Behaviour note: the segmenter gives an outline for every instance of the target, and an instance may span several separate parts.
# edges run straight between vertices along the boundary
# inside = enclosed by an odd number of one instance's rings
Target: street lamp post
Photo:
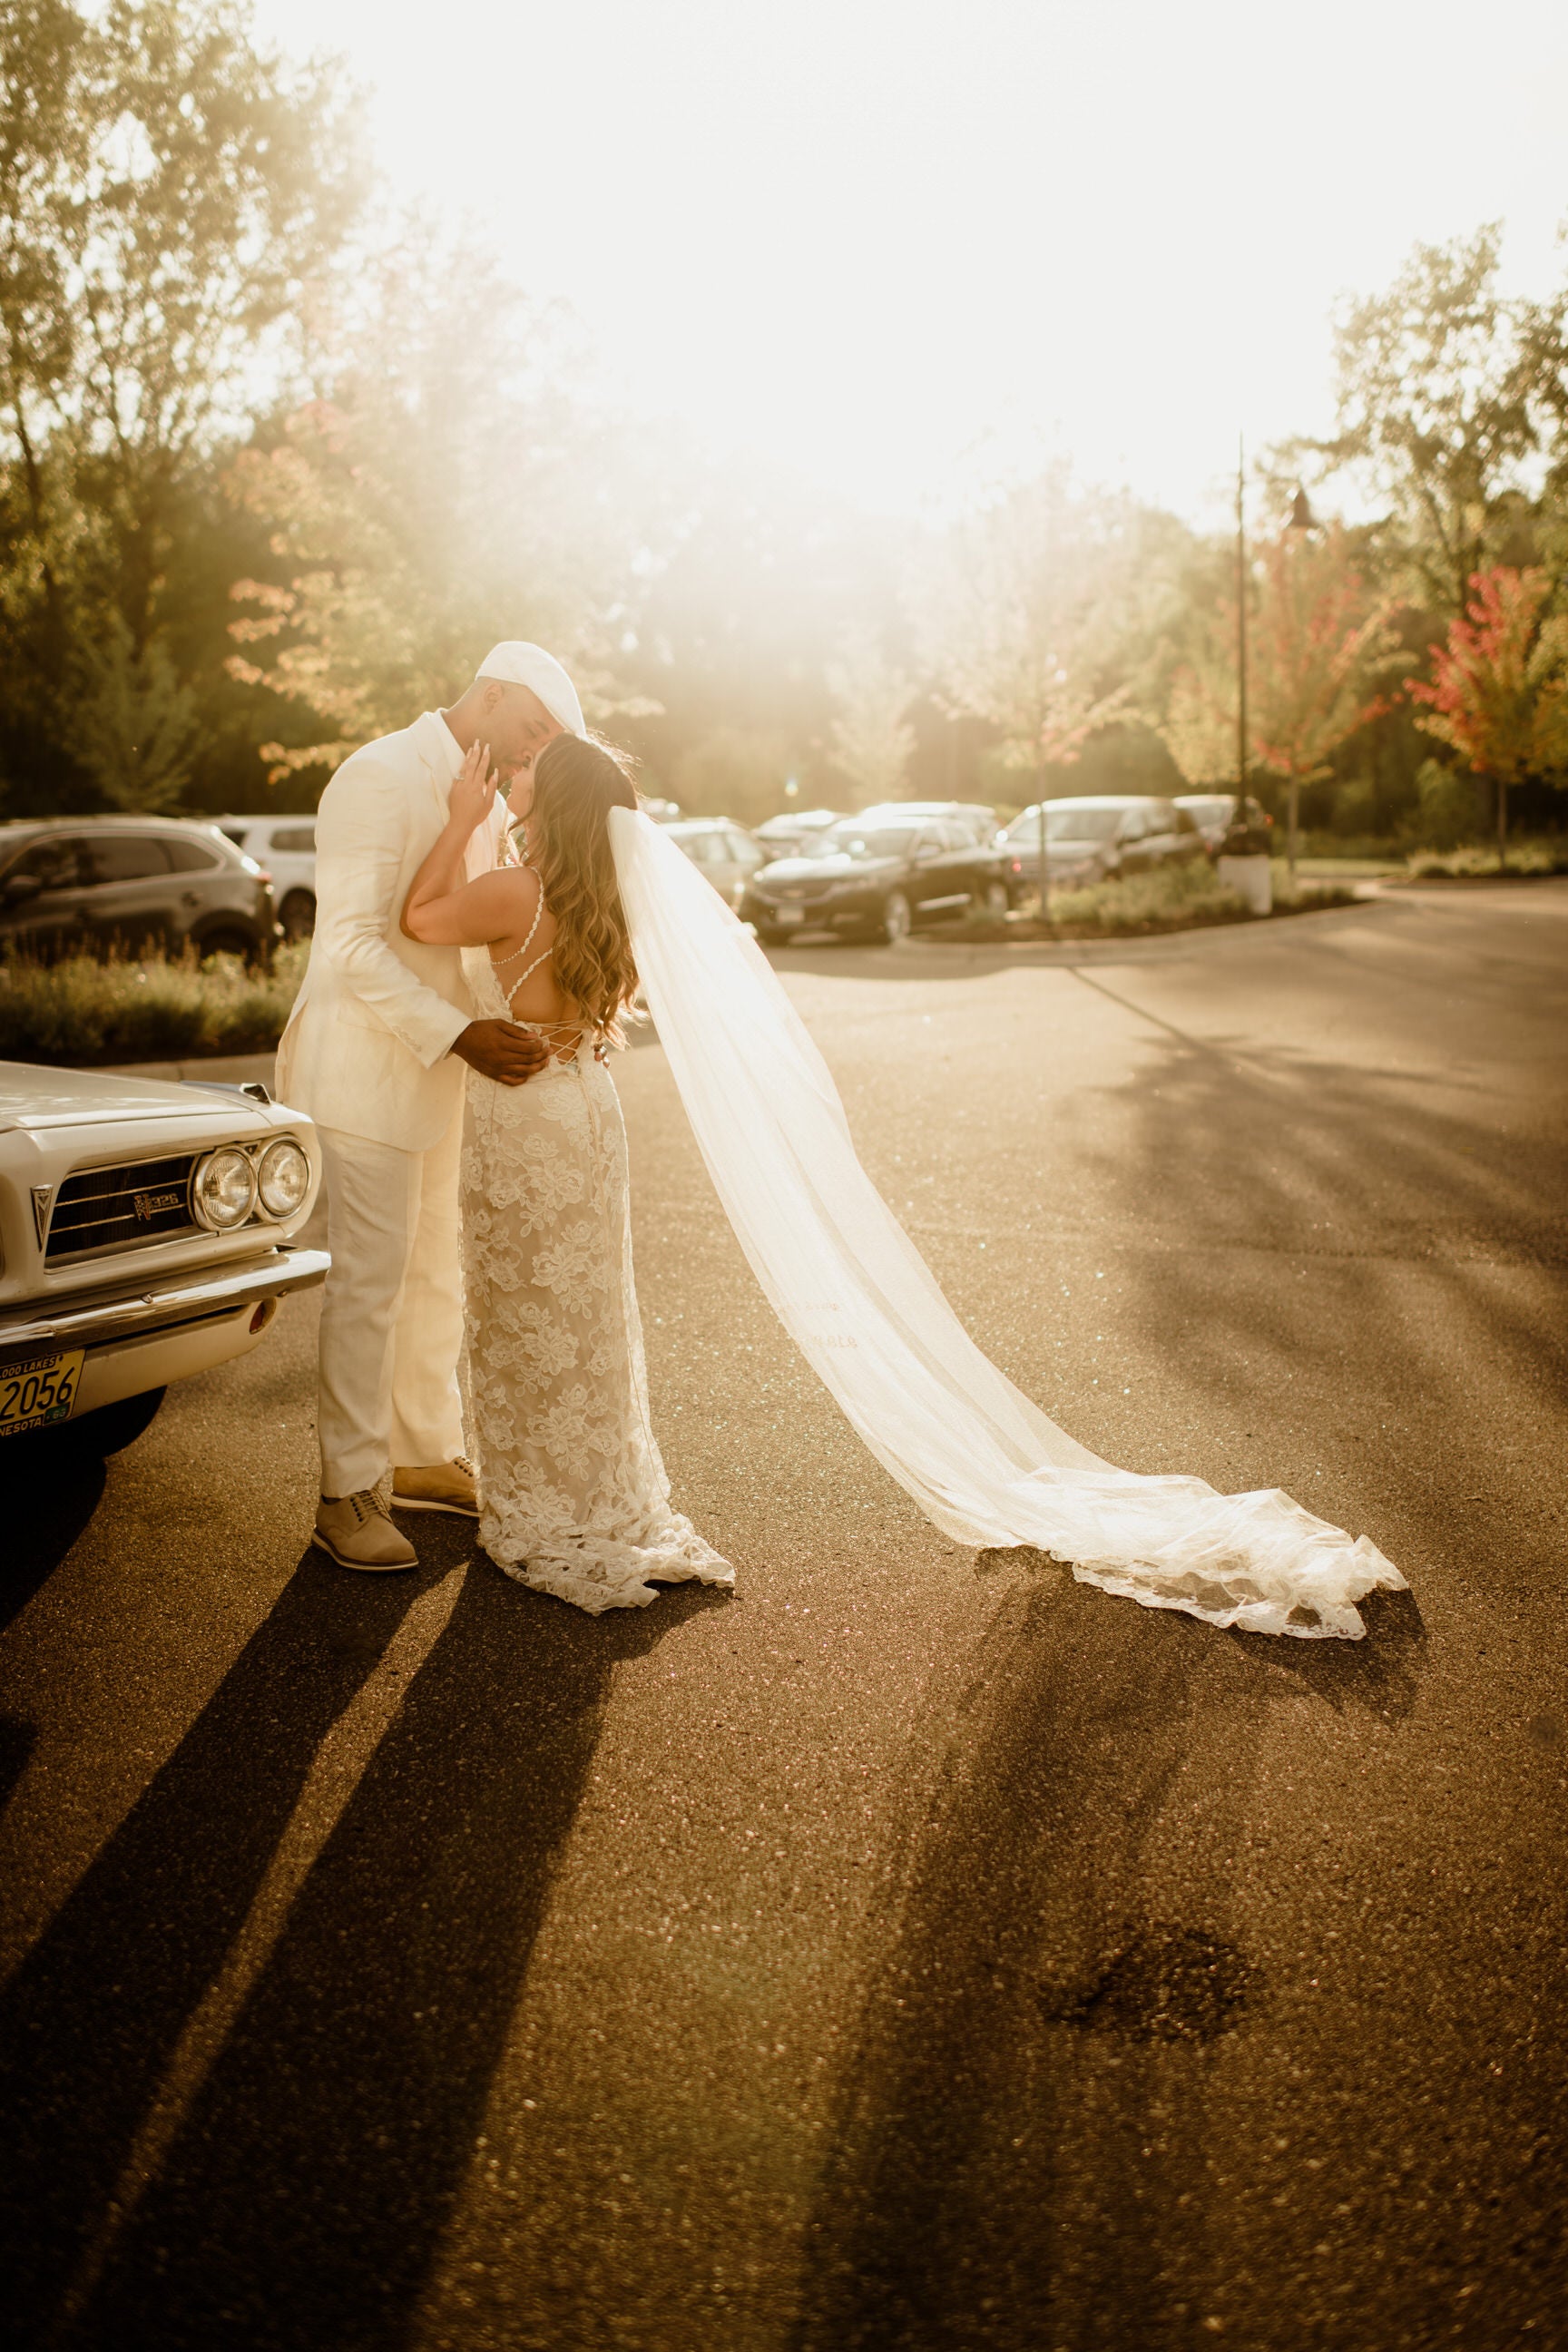
[[[1247,583],[1245,524],[1245,437],[1238,434],[1238,459],[1237,481],[1237,768],[1238,786],[1237,823],[1246,824],[1248,778]]]
[[[1305,537],[1319,528],[1304,489],[1299,485],[1285,526],[1287,536],[1297,534]],[[1299,778],[1293,771],[1289,780],[1288,854],[1289,870],[1293,879],[1296,873],[1299,846]]]
[[[1039,917],[1043,933],[1050,930],[1050,887],[1047,856],[1047,814],[1043,769],[1037,768],[1036,772],[1037,800],[1038,845],[1040,866],[1039,900]]]

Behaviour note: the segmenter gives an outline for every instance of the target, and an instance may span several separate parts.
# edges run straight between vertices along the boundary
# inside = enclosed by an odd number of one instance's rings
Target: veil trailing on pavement
[[[1176,1608],[1215,1625],[1308,1637],[1360,1637],[1365,1630],[1354,1604],[1373,1589],[1405,1590],[1405,1580],[1364,1537],[1353,1541],[1275,1489],[1226,1496],[1195,1477],[1129,1474],[1102,1462],[1051,1422],[978,1350],[858,1160],[837,1091],[826,1066],[757,944],[677,845],[643,814],[613,807],[608,819],[617,877],[641,982],[694,1133],[726,1213],[773,1310],[869,1449],[943,1533],[973,1547],[1034,1546],[1072,1564],[1077,1578],[1152,1607]]]

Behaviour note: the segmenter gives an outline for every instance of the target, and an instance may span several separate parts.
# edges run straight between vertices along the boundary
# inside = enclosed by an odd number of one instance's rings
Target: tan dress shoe
[[[370,1489],[338,1498],[320,1497],[313,1540],[341,1566],[361,1571],[384,1572],[405,1570],[417,1566],[417,1554],[390,1519],[385,1503],[378,1492]]]
[[[450,1462],[421,1466],[399,1466],[394,1468],[392,1503],[395,1509],[444,1512],[476,1518],[479,1512],[475,1471],[466,1458],[458,1457]]]

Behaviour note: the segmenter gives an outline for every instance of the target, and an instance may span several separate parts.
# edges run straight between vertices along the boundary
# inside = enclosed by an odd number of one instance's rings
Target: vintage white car
[[[321,1283],[330,1263],[326,1252],[297,1245],[321,1186],[321,1152],[310,1121],[271,1100],[264,1086],[188,1081],[178,1085],[131,1076],[0,1063],[0,1461],[14,1442],[66,1423],[98,1453],[115,1453],[148,1426],[169,1382],[219,1365],[257,1345],[285,1295]]]

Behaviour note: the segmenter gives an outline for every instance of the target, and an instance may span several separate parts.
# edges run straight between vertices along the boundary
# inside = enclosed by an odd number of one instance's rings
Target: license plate
[[[13,1361],[0,1369],[0,1437],[24,1433],[68,1419],[73,1408],[85,1351],[45,1353]]]
[[[777,921],[782,925],[799,924],[805,920],[805,910],[798,907],[780,907],[775,910]]]

